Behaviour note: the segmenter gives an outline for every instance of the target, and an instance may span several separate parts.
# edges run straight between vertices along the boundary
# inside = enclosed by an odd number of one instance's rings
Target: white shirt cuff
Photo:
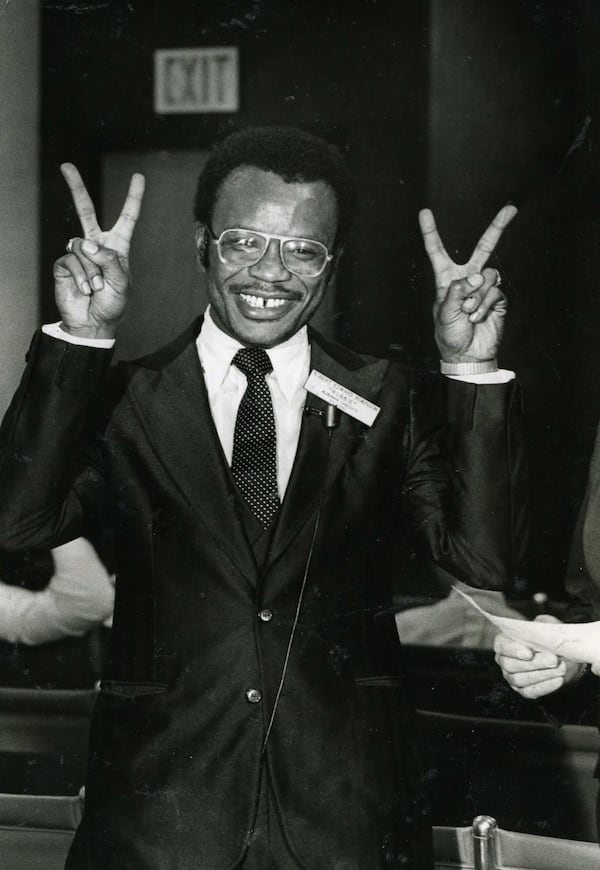
[[[103,339],[79,338],[61,329],[61,322],[50,324],[46,324],[42,326],[42,332],[56,339],[62,340],[69,343],[93,348],[112,349],[115,343],[115,339]]]
[[[494,372],[466,375],[444,375],[450,379],[463,382],[483,385],[484,384],[498,384],[507,383],[515,379],[515,372],[511,370],[499,369]]]

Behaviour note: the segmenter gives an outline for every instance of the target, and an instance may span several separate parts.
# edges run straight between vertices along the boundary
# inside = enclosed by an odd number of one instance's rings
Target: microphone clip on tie
[[[332,430],[338,427],[340,415],[338,409],[333,404],[327,404],[324,410],[312,407],[307,404],[304,408],[304,413],[320,417],[323,420],[326,430]]]

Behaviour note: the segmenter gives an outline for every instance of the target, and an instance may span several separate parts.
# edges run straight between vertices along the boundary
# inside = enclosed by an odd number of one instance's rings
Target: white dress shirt
[[[310,364],[310,351],[306,326],[283,343],[266,350],[274,370],[266,376],[272,399],[275,422],[277,447],[277,479],[279,496],[282,501],[289,481],[298,443],[306,397],[305,383],[308,377]],[[231,464],[235,423],[239,405],[247,386],[246,376],[232,364],[233,357],[244,345],[218,328],[211,317],[209,306],[197,342],[198,353],[203,370],[212,416],[227,462]]]

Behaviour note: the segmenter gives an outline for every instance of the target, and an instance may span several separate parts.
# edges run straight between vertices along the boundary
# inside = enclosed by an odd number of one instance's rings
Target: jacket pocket
[[[167,684],[155,682],[144,682],[146,683],[127,681],[102,680],[100,684],[100,691],[101,695],[110,695],[133,698],[143,696],[161,694],[165,692],[168,688]]]
[[[404,688],[405,684],[403,676],[397,675],[379,675],[381,676],[358,677],[354,679],[355,685],[358,687],[372,687],[395,688]]]

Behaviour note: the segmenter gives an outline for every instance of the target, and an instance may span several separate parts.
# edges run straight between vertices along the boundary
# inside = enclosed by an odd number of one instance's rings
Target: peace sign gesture
[[[445,249],[438,232],[432,212],[426,208],[419,213],[419,222],[426,250],[433,268],[436,286],[436,297],[433,308],[436,340],[442,359],[448,362],[477,362],[495,359],[501,339],[507,305],[506,298],[499,286],[499,273],[493,268],[483,268],[505,229],[518,211],[513,205],[507,205],[502,208],[481,237],[467,263],[460,265],[452,260]]]
[[[62,327],[68,332],[84,338],[113,338],[126,306],[129,283],[129,255],[131,240],[140,211],[144,190],[144,177],[137,173],[133,175],[121,214],[112,228],[104,231],[99,227],[93,203],[79,172],[73,164],[67,163],[61,165],[61,171],[69,187],[83,232],[83,238],[72,238],[67,245],[67,253],[55,262],[54,269],[56,302],[62,317]]]

